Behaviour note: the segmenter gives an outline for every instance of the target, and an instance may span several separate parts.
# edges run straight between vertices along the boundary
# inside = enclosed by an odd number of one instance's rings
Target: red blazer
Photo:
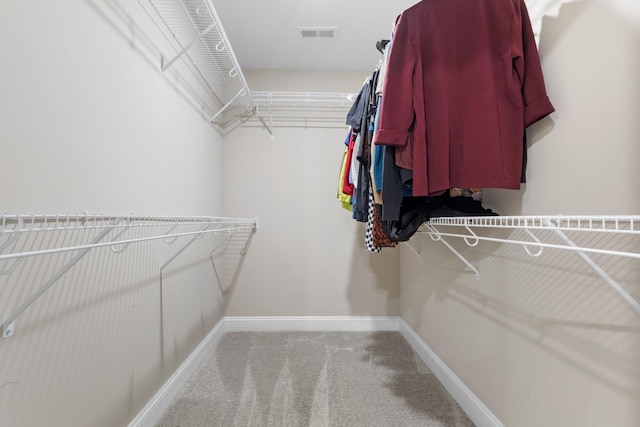
[[[454,187],[469,188],[520,188],[523,154],[524,128],[555,111],[547,95],[537,49],[524,0],[423,0],[401,14],[396,25],[388,60],[378,129],[375,135],[376,144],[397,146],[399,151],[410,150],[413,174],[413,196],[423,196]]]

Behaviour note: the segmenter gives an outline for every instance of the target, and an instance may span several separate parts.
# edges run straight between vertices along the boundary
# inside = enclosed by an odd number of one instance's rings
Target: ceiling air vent
[[[332,39],[337,37],[338,27],[299,27],[298,29],[299,37],[303,39]]]

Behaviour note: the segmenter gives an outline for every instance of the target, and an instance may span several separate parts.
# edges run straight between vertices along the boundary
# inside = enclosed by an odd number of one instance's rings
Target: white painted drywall
[[[640,368],[640,317],[595,273],[575,254],[547,249],[540,258],[531,258],[520,247],[482,241],[476,249],[468,249],[462,240],[451,242],[481,270],[479,282],[447,248],[424,236],[415,241],[424,254],[420,260],[407,250],[401,256],[402,317],[507,427],[603,426],[636,427],[640,422]],[[558,111],[530,129],[528,182],[520,191],[486,190],[483,204],[504,215],[566,214],[577,215],[623,215],[640,213],[640,173],[638,168],[640,124],[640,12],[638,3],[631,0],[594,0],[564,4],[557,18],[543,19],[540,50],[549,96]],[[592,257],[631,294],[640,299],[640,264],[635,260],[596,256]],[[637,242],[622,238],[590,238],[574,234],[570,236],[584,245],[596,244],[638,251]],[[490,232],[493,237],[509,237],[509,233]],[[539,237],[559,243],[551,233]],[[525,233],[513,237],[529,239]]]
[[[338,181],[347,130],[346,126],[322,127],[312,121],[300,127],[279,127],[276,120],[272,140],[266,126],[239,127],[225,137],[224,155],[226,167],[224,177],[225,189],[223,205],[227,216],[258,215],[260,224],[236,287],[231,290],[226,316],[255,315],[308,315],[313,316],[344,315],[396,315],[398,308],[398,249],[385,249],[379,254],[369,254],[364,247],[364,224],[355,222],[351,213],[343,209],[337,198]],[[358,92],[367,76],[366,72],[335,73],[249,70],[245,74],[253,90],[292,91]]]
[[[142,40],[112,7],[116,2],[71,0],[62,2],[8,0],[0,3],[0,50],[3,56],[0,71],[0,211],[14,213],[93,214],[120,215],[222,215],[222,138],[172,81],[173,75],[159,76],[160,58],[146,50]],[[164,271],[162,307],[160,297],[159,266],[175,253],[183,239],[170,246],[158,241],[132,245],[120,255],[105,249],[95,249],[61,279],[16,321],[14,337],[0,341],[0,424],[8,426],[87,426],[126,425],[222,317],[222,300],[208,256],[212,241],[208,238],[197,241]],[[63,257],[45,257],[41,263],[26,261],[13,274],[0,276],[0,317],[2,321],[64,263]],[[137,2],[120,2],[133,8]]]

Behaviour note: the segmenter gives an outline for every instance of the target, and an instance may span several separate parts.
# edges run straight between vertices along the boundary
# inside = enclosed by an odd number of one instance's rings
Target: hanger
[[[376,48],[380,53],[384,54],[384,50],[387,45],[390,41],[390,40],[383,39],[381,40],[376,42]]]

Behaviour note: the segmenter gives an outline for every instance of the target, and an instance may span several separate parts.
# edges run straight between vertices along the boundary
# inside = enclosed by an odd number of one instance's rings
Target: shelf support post
[[[161,71],[163,73],[169,68],[193,46],[196,42],[200,40],[216,26],[215,22],[213,22],[193,40],[166,64],[162,66]]]
[[[272,93],[269,93],[268,101],[269,109],[269,132],[273,137],[273,108],[272,110],[273,104],[273,98]]]
[[[245,88],[242,88],[237,94],[220,109],[214,116],[209,119],[209,122],[212,122],[228,108],[238,97],[243,96],[248,92]]]
[[[475,279],[478,280],[480,279],[480,274],[478,269],[474,266],[461,254],[446,241],[442,236],[440,232],[431,225],[427,223],[427,226],[430,230],[429,234],[432,240],[441,242],[452,252],[464,263],[475,273]]]
[[[192,237],[190,241],[177,252],[167,261],[160,267],[160,277],[162,281],[162,273],[165,268],[185,250],[196,240],[202,237],[202,234],[197,234]],[[210,226],[210,224],[199,229],[198,232],[205,232]]]
[[[640,314],[640,304],[630,295],[610,276],[594,261],[584,252],[576,249],[576,252],[584,262],[588,265],[606,281],[627,303],[631,306],[633,310]],[[577,248],[577,245],[564,233],[561,230],[553,228],[553,230],[569,247]],[[550,221],[546,220],[551,228],[553,225]]]
[[[406,242],[403,242],[411,251],[413,253],[419,258],[421,257],[420,252],[409,243],[409,241],[404,241]]]
[[[241,267],[242,267],[250,245],[256,230],[257,224],[256,222],[256,227],[251,228],[250,233],[244,246],[240,251],[240,259],[237,265],[233,276],[230,282],[231,287],[235,282]],[[232,237],[230,236],[227,237],[214,248],[214,249],[210,251],[210,257],[219,288],[222,294],[226,293],[228,289],[226,291],[223,287],[223,284],[221,278],[215,265],[213,255],[215,251],[227,241]]]
[[[12,336],[14,332],[14,321],[38,299],[43,294],[55,284],[60,278],[89,252],[93,247],[89,247],[84,249],[83,249],[57,272],[44,284],[26,301],[20,306],[10,315],[7,318],[0,327],[2,338],[8,338]],[[122,218],[115,220],[111,225],[111,226],[102,231],[90,244],[96,244],[106,237],[122,220]]]

